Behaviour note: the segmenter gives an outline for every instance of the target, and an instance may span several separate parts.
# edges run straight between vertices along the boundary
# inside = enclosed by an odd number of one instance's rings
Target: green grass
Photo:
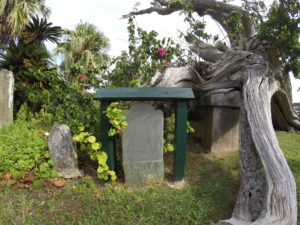
[[[14,187],[9,187],[4,184],[0,185],[0,224],[7,225],[14,224],[19,225],[23,224],[30,225],[45,225],[49,224],[62,225],[76,224],[81,225],[164,225],[191,225],[195,224],[202,225],[210,224],[230,217],[234,204],[239,185],[239,170],[237,153],[215,154],[206,154],[189,152],[187,157],[186,176],[186,186],[180,190],[170,188],[166,182],[158,185],[152,185],[137,188],[129,187],[119,182],[103,184],[89,177],[70,181],[66,187],[61,190],[44,183],[42,187],[37,189],[27,190]],[[300,135],[279,132],[278,137],[296,179],[298,187],[300,187]],[[171,169],[169,159],[166,164]]]

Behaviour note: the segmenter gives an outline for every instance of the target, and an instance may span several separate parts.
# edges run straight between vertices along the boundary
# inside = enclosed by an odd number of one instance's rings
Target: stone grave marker
[[[150,103],[138,102],[131,107],[126,116],[128,124],[128,126],[125,130],[122,136],[123,162],[123,166],[125,175],[125,183],[132,185],[138,185],[155,182],[159,182],[163,181],[164,173],[163,150],[163,112],[160,110],[155,110]]]
[[[13,123],[13,98],[14,84],[14,80],[13,73],[9,71],[5,70],[0,70],[0,128],[8,125]]]
[[[48,141],[49,149],[49,154],[51,159],[54,160],[54,165],[57,170],[60,177],[67,178],[74,178],[79,177],[83,175],[78,168],[77,155],[74,145],[73,145],[71,132],[68,126],[64,124],[60,124],[53,127],[53,128],[49,136],[49,143]]]
[[[193,120],[191,124],[195,129],[195,133],[194,135],[204,149],[208,150],[212,152],[222,152],[237,151],[239,148],[239,120],[241,100],[240,97],[240,92],[236,91],[235,92],[225,93],[220,93],[202,97],[198,101],[198,106],[196,112],[197,114],[193,115]]]

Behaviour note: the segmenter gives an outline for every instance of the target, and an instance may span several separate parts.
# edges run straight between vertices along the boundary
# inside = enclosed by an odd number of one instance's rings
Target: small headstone
[[[0,128],[8,125],[13,123],[13,98],[14,84],[14,80],[13,73],[9,71],[5,70],[0,70]]]
[[[128,126],[125,130],[122,137],[123,161],[123,165],[125,176],[125,183],[131,185],[138,185],[155,182],[159,182],[163,181],[164,173],[163,150],[163,114],[161,110],[155,110],[151,104],[140,102],[133,105],[126,115]]]
[[[48,143],[49,149],[49,154],[51,159],[54,160],[54,165],[58,173],[58,177],[69,178],[74,178],[82,176],[81,172],[78,168],[77,154],[75,150],[75,146],[73,145],[71,131],[67,125],[62,124],[54,126],[50,134]]]

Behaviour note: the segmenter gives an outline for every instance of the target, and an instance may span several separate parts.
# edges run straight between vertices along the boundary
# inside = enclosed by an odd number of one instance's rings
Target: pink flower
[[[166,56],[166,49],[164,48],[158,48],[157,52],[159,57],[162,58]]]
[[[78,77],[78,79],[83,79],[87,77],[85,74],[79,74]]]

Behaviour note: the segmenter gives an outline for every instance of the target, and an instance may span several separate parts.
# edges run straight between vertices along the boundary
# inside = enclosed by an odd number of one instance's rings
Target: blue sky
[[[128,37],[127,30],[127,19],[119,19],[122,15],[126,14],[132,10],[137,0],[46,0],[46,4],[50,7],[52,12],[51,14],[50,21],[55,25],[71,29],[81,21],[91,23],[97,26],[110,40],[110,48],[109,53],[111,56],[115,56],[119,55],[121,51],[127,49],[127,41]],[[184,32],[187,28],[187,26],[183,21],[183,17],[177,13],[167,16],[161,16],[154,14],[138,16],[136,19],[137,24],[145,30],[155,30],[159,33],[161,37],[170,37],[184,45],[185,43],[178,38],[179,30]],[[293,96],[294,102],[300,102],[300,92],[296,93],[300,85],[300,80],[295,80],[292,76]],[[207,28],[209,33],[220,33],[219,27],[213,22],[208,22]],[[150,5],[150,0],[139,0],[140,4],[140,8],[145,8]]]

